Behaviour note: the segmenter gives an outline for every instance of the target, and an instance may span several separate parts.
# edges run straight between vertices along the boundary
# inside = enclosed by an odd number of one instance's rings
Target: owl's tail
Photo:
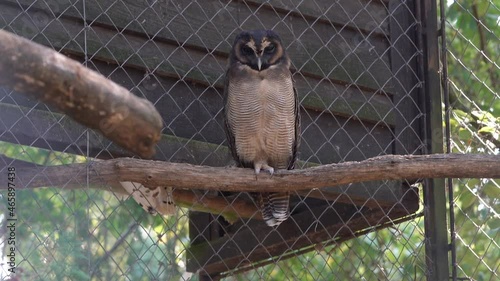
[[[289,203],[290,197],[289,192],[280,193],[260,193],[259,196],[260,207],[263,219],[264,219],[267,225],[272,227],[277,226],[287,219],[290,215],[289,210]]]

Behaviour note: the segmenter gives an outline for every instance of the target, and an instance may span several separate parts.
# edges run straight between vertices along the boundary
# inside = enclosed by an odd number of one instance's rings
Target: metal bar
[[[439,153],[443,151],[442,115],[441,106],[442,99],[441,93],[439,69],[439,51],[437,23],[437,4],[436,0],[425,0],[423,1],[416,1],[417,7],[421,12],[420,19],[422,26],[423,67],[424,95],[423,97],[427,116],[424,126],[424,132],[427,142],[426,153]],[[449,277],[448,244],[448,238],[446,218],[446,196],[444,186],[444,182],[442,179],[432,180],[424,180],[424,203],[425,245],[427,270],[426,275],[428,281],[448,281]]]
[[[442,71],[441,80],[444,98],[445,122],[445,133],[446,153],[451,153],[451,139],[450,116],[451,106],[450,108],[449,93],[447,53],[446,30],[446,6],[444,0],[440,0],[440,19],[441,51]],[[448,192],[449,214],[450,242],[449,248],[451,256],[451,278],[453,281],[457,281],[457,271],[456,248],[456,240],[455,223],[454,208],[453,179],[448,177],[446,180]]]

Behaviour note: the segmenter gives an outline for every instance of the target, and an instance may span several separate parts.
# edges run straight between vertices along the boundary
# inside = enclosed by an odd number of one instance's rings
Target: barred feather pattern
[[[277,226],[287,219],[290,215],[289,210],[289,202],[290,196],[288,191],[283,193],[259,193],[259,203],[262,216],[267,225],[273,227]]]
[[[299,144],[300,122],[298,100],[290,70],[290,62],[277,35],[270,31],[249,31],[237,37],[230,55],[229,67],[226,73],[224,91],[224,125],[229,148],[234,159],[239,167],[253,168],[258,175],[262,169],[272,174],[277,169],[293,169],[297,154],[297,149]],[[265,222],[270,226],[277,226],[289,217],[289,193],[285,192],[252,194],[258,204]],[[242,43],[262,50],[272,42],[276,47],[272,53],[272,57],[268,57],[268,53],[261,57],[268,66],[263,69],[257,69],[249,63],[256,57],[255,53],[242,53],[241,49]]]

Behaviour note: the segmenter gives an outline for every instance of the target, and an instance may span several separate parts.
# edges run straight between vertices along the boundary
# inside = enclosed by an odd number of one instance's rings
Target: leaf
[[[483,188],[483,193],[492,199],[496,198],[500,198],[500,187],[493,185],[495,184],[490,183],[488,184],[486,184]]]
[[[473,189],[477,187],[481,184],[481,180],[476,178],[471,178],[473,179],[469,179],[466,183],[466,186],[470,188],[471,189]]]
[[[461,118],[464,119],[462,118],[467,118],[468,116],[469,115],[465,112],[461,110],[457,109],[453,110],[453,113],[457,115],[456,116]]]
[[[475,111],[471,111],[471,114],[478,119],[478,122],[487,122],[491,120],[495,120],[495,117],[490,113],[486,111],[485,111],[473,110]]]
[[[491,232],[496,234],[499,230],[500,232],[500,220],[498,219],[489,219],[486,224],[490,228]]]
[[[478,198],[477,197],[476,195],[471,192],[468,192],[468,191],[461,194],[459,200],[462,209],[466,209],[470,207],[476,203]]]
[[[483,127],[477,132],[482,133],[494,134],[496,130],[495,129],[495,128],[490,127],[486,126],[484,127]]]
[[[468,129],[460,128],[459,131],[458,135],[461,140],[466,141],[470,140],[472,138],[472,134]]]

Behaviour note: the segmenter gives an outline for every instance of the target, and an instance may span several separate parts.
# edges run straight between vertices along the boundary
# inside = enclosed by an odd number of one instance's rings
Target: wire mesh
[[[500,1],[447,1],[446,6],[446,17],[444,18],[446,31],[446,54],[448,61],[448,76],[445,81],[449,89],[449,107],[445,109],[450,115],[448,129],[451,134],[450,143],[451,152],[466,153],[481,153],[499,155],[499,131],[500,101],[498,80],[499,76],[498,51],[500,32],[499,25]],[[494,280],[499,278],[498,254],[499,244],[498,227],[499,219],[498,198],[500,187],[498,180],[492,179],[454,179],[451,183],[453,198],[450,198],[451,223],[454,228],[452,239],[454,260],[452,266],[452,273],[454,280]]]
[[[49,107],[10,89],[0,88],[0,173],[7,174],[36,162],[36,177],[48,179],[44,189],[18,173],[11,173],[17,185],[27,188],[16,188],[15,273],[10,270],[9,190],[0,191],[0,250],[0,280],[199,280],[223,278],[230,280],[292,279],[297,280],[424,280],[427,275],[421,182],[392,181],[374,182],[297,193],[292,196],[292,217],[275,230],[254,219],[230,216],[239,201],[255,204],[247,194],[231,194],[194,190],[158,189],[162,201],[147,196],[148,190],[137,185],[128,189],[105,182],[97,186],[89,183],[87,166],[67,185],[53,187],[45,171],[52,166],[114,158],[129,155],[91,130],[86,129]],[[172,1],[2,0],[0,4],[0,28],[47,46],[74,59],[154,103],[164,119],[163,135],[154,158],[158,160],[224,167],[231,162],[224,138],[222,116],[224,75],[227,57],[235,35],[246,29],[272,29],[278,32],[291,59],[293,76],[301,104],[302,134],[298,168],[331,163],[362,160],[384,154],[426,154],[429,140],[424,137],[429,113],[424,105],[423,80],[419,64],[424,53],[417,34],[422,28],[414,1],[359,0],[349,1]],[[498,78],[498,4],[494,1],[472,4],[465,1],[447,1],[447,31],[452,120],[451,125],[453,152],[498,154],[499,113]],[[494,180],[457,179],[453,182],[456,198],[452,207],[455,213],[457,265],[458,275],[474,280],[492,280],[498,276],[498,182]],[[163,207],[167,200],[174,200],[176,209]],[[206,207],[208,203],[219,204],[215,211]],[[441,134],[431,134],[430,138],[440,138]]]

